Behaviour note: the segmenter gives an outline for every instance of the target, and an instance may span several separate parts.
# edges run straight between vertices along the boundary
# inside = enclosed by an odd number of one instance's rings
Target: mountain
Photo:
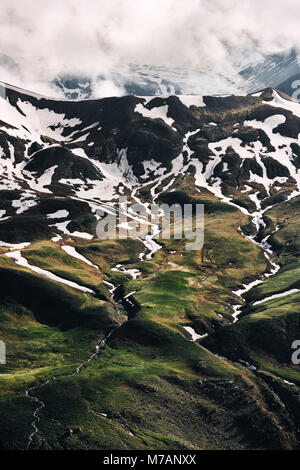
[[[3,449],[298,449],[299,443],[300,370],[292,361],[292,343],[300,338],[299,282],[300,166],[300,105],[272,87],[249,95],[140,97],[134,95],[93,100],[54,100],[2,83],[0,90],[0,287],[0,339],[6,343],[7,363],[0,366],[0,442]],[[130,204],[138,203],[148,212],[153,204],[204,204],[205,220],[204,245],[200,251],[186,250],[185,240],[155,236],[162,228],[159,222],[152,225],[132,208],[118,205],[118,197],[126,196]],[[111,214],[117,213],[142,226],[140,238],[98,239],[99,209]]]
[[[62,96],[70,100],[81,100],[116,94],[140,96],[198,95],[218,95],[254,93],[258,90],[268,87],[273,87],[290,96],[295,92],[294,82],[298,80],[300,72],[298,53],[295,49],[273,54],[245,52],[239,60],[233,58],[237,55],[228,48],[227,53],[231,59],[222,64],[211,66],[205,65],[178,67],[168,65],[138,64],[120,64],[108,70],[92,74],[61,73],[51,79],[47,78],[46,83],[42,79],[36,86],[43,86],[43,90],[49,88],[52,96]],[[34,78],[29,79],[27,74],[17,62],[5,54],[0,53],[0,70],[2,78],[9,82],[13,79],[23,86],[29,80],[30,86],[35,82]]]
[[[289,53],[267,55],[264,59],[243,66],[239,73],[246,82],[241,86],[241,90],[245,90],[247,92],[251,92],[256,89],[261,89],[267,86],[275,87],[279,90],[291,96],[294,90],[291,86],[293,78],[295,75],[300,73],[300,67],[298,59],[298,55],[296,51],[292,49]],[[283,84],[287,82],[290,79],[290,86],[283,88]]]
[[[127,95],[148,96],[193,95],[219,95],[252,93],[258,90],[272,86],[290,96],[294,93],[293,82],[298,79],[300,68],[297,51],[292,50],[286,53],[266,55],[256,60],[237,62],[219,72],[214,69],[200,67],[178,67],[130,64],[127,66],[123,65],[107,74],[102,74],[93,79],[88,76],[80,76],[64,74],[53,81],[52,86],[60,90],[67,99],[87,99],[101,94],[101,85],[109,83]]]

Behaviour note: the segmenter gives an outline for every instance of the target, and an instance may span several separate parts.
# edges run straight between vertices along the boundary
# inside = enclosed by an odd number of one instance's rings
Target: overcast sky
[[[196,67],[213,70],[229,70],[236,63],[256,60],[260,55],[288,50],[292,47],[300,48],[300,34],[299,30],[300,4],[299,0],[114,0],[0,0],[0,52],[12,58],[18,66],[10,69],[6,67],[0,68],[0,79],[42,92],[49,93],[48,82],[63,73],[83,74],[95,77],[100,74],[106,75],[108,86],[113,87],[109,79],[110,72],[120,66],[128,63]]]

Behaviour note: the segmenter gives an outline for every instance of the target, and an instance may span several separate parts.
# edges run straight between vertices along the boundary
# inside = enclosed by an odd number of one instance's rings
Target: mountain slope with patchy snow
[[[53,100],[3,84],[0,93],[0,325],[10,356],[0,378],[1,388],[10,399],[0,429],[0,443],[5,448],[60,449],[64,448],[169,449],[212,449],[273,448],[297,448],[299,421],[297,412],[299,376],[288,362],[290,343],[298,331],[298,241],[300,186],[300,105],[274,89],[269,88],[253,95],[140,97],[130,96],[81,101]],[[202,250],[186,251],[183,240],[160,240],[161,224],[133,211],[130,205],[140,203],[149,216],[152,204],[205,204],[205,240]],[[126,216],[127,221],[118,226],[124,230],[137,223],[142,227],[139,239],[99,240],[95,231],[100,218],[99,209],[106,213]],[[118,206],[119,196],[126,196],[130,206]],[[16,430],[14,406],[18,408],[20,419]],[[0,393],[0,408],[6,403]],[[271,330],[274,346],[268,335]]]

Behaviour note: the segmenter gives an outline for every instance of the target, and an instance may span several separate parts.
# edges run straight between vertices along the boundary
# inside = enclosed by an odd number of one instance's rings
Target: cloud
[[[259,59],[268,53],[280,52],[293,48],[300,49],[298,27],[300,4],[298,0],[225,0],[87,0],[83,3],[76,0],[53,0],[49,2],[34,0],[0,0],[0,22],[1,40],[0,52],[10,57],[15,64],[0,64],[0,79],[48,94],[59,93],[48,84],[61,74],[73,74],[91,77],[95,86],[94,93],[109,93],[120,94],[123,90],[111,80],[111,74],[131,63],[198,68],[204,71],[221,71],[229,74],[237,65]],[[98,75],[105,76],[104,82],[97,79]]]

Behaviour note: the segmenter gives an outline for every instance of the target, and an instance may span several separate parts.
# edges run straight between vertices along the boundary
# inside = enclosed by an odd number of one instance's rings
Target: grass
[[[22,251],[22,255],[27,259],[30,264],[52,272],[56,275],[77,283],[97,290],[101,285],[103,277],[101,271],[69,255],[56,244],[47,241],[32,243],[30,247]]]
[[[201,195],[194,189],[189,175],[181,180],[174,197],[185,201],[185,193],[192,203],[201,200],[207,206],[204,248],[200,251],[185,251],[184,241],[164,240],[161,248],[149,262],[139,261],[139,253],[145,250],[141,243],[133,240],[75,242],[76,250],[99,267],[99,271],[69,256],[51,242],[35,242],[22,253],[31,263],[107,295],[102,279],[123,284],[126,293],[137,291],[134,296],[142,307],[135,317],[116,329],[99,357],[76,375],[76,367],[90,356],[97,339],[120,320],[115,314],[112,304],[83,294],[68,287],[43,279],[0,255],[0,279],[6,291],[2,294],[0,311],[1,333],[8,346],[9,362],[0,369],[0,407],[2,417],[0,440],[3,448],[23,448],[29,435],[34,403],[24,396],[24,389],[55,376],[55,380],[35,392],[47,405],[41,412],[40,431],[45,439],[41,448],[62,449],[224,449],[269,446],[275,442],[279,449],[293,444],[278,431],[287,418],[283,411],[274,409],[275,398],[263,379],[255,376],[240,365],[217,357],[205,348],[206,342],[196,343],[187,340],[182,325],[190,325],[200,333],[217,331],[232,320],[230,304],[238,301],[232,291],[240,287],[245,280],[258,278],[266,269],[266,262],[258,247],[245,240],[238,232],[238,227],[248,223],[248,218],[235,208],[223,205],[206,190]],[[271,318],[257,319],[257,328],[251,314],[240,321],[240,338],[247,338],[247,351],[252,359],[252,337],[248,338],[248,331],[267,330],[271,324],[278,336],[289,313],[282,316],[273,311]],[[128,280],[124,275],[110,270],[118,263],[139,269],[142,274],[135,280]],[[228,326],[221,331],[235,332],[236,327]],[[35,439],[32,447],[39,448],[39,442]],[[236,333],[230,333],[237,345]],[[291,312],[290,331],[294,324]],[[257,418],[249,423],[249,415]],[[18,290],[12,288],[18,281]]]
[[[205,345],[236,361],[243,360],[255,365],[260,370],[272,372],[288,380],[293,379],[296,383],[300,384],[300,374],[297,367],[292,364],[291,357],[293,351],[291,347],[294,340],[298,339],[300,323],[300,294],[292,294],[289,298],[275,299],[259,305],[248,312],[248,315],[243,318],[236,324],[228,327],[204,341]]]

